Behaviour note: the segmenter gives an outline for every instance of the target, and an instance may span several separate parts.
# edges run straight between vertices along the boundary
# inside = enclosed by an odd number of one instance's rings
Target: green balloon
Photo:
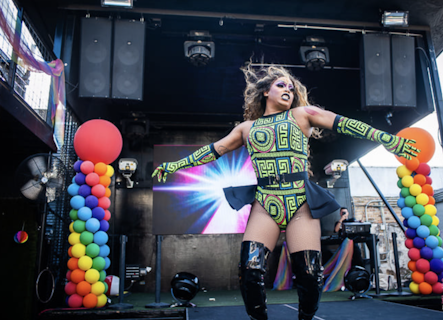
[[[105,282],[104,281],[105,289],[104,293],[106,294],[108,290],[108,284]]]
[[[439,232],[439,228],[438,227],[434,225],[430,225],[429,228],[431,236],[432,235],[437,236]]]
[[[85,228],[86,222],[81,220],[76,220],[75,222],[74,220],[73,228],[75,232],[80,233],[81,233],[86,230],[86,226]]]
[[[443,241],[441,237],[440,236],[436,236],[438,240],[438,246],[440,246],[441,247],[443,243]]]
[[[93,268],[99,271],[103,270],[106,264],[106,263],[104,258],[99,256],[100,257],[95,257],[93,260],[92,268]]]
[[[99,273],[100,273],[100,276],[99,281],[100,281],[104,282],[106,278],[107,274],[105,270],[101,270]],[[107,291],[106,289],[105,292]]]
[[[413,211],[414,215],[419,216],[417,217],[421,217],[425,212],[425,209],[423,205],[419,204],[417,204],[413,206]]]
[[[78,215],[77,214],[78,210],[74,209],[72,209],[69,214],[71,219],[73,220],[77,220],[78,219]]]
[[[88,257],[94,258],[98,255],[100,251],[100,247],[98,245],[94,243],[91,243],[87,245],[86,250],[86,255],[90,256]]]
[[[412,208],[415,204],[416,206],[416,198],[413,196],[409,196],[405,197],[405,202],[406,206],[410,207]]]
[[[402,189],[401,187],[401,192],[400,192],[402,197],[407,198],[405,197],[410,196],[409,188],[403,187]]]
[[[426,226],[429,227],[431,226],[432,222],[432,218],[431,216],[427,214],[423,214],[420,218],[421,224]]]
[[[93,242],[93,234],[91,232],[87,231],[83,231],[80,235],[80,242],[86,246]]]
[[[402,179],[399,179],[397,183],[397,185],[401,190],[403,188]]]

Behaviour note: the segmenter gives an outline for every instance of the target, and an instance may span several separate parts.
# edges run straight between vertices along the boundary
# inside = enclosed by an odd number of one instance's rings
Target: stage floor
[[[239,290],[230,291],[200,291],[192,301],[197,306],[192,308],[168,307],[175,303],[170,293],[161,293],[157,302],[154,293],[129,293],[125,295],[122,302],[131,306],[130,309],[115,310],[110,308],[122,301],[117,297],[112,297],[111,302],[107,307],[99,309],[90,309],[74,310],[65,308],[45,310],[37,319],[60,319],[64,320],[75,319],[132,319],[221,320],[248,320]],[[351,300],[352,293],[348,291],[343,291],[323,293],[319,309],[316,315],[315,320],[342,320],[351,319],[355,320],[392,319],[436,319],[443,318],[442,303],[442,296],[434,295],[427,296],[419,295],[409,295],[407,291],[401,296],[396,295],[396,291],[384,292],[378,296],[372,290],[366,293],[374,298],[362,298]],[[296,290],[275,291],[267,290],[268,310],[269,319],[296,319],[298,311],[298,299]],[[167,308],[147,308],[146,305],[157,305],[159,301]]]

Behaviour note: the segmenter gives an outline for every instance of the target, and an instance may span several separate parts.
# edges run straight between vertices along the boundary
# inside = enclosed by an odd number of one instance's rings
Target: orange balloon
[[[434,195],[434,191],[432,186],[428,184],[426,184],[422,186],[422,192],[428,195],[428,196],[432,196]]]
[[[111,183],[111,178],[105,175],[101,176],[100,175],[99,182],[99,183],[106,187],[108,187]]]
[[[414,140],[417,142],[411,145],[418,149],[421,151],[416,157],[420,163],[427,163],[433,157],[435,150],[435,143],[433,138],[431,134],[424,129],[411,127],[410,128],[406,128],[397,133],[397,137],[398,136],[408,139]],[[406,158],[396,156],[397,160],[399,160],[402,164],[406,164]]]
[[[419,290],[421,294],[431,294],[432,292],[432,287],[429,283],[425,282],[423,282],[419,284]]]
[[[435,205],[435,198],[433,196],[429,196],[429,200],[428,204]]]
[[[426,184],[426,177],[424,175],[420,174],[416,174],[414,177],[414,183],[419,185],[422,186]]]
[[[105,195],[104,196],[109,198],[111,196],[111,192],[110,188],[106,187],[108,188],[105,188]]]
[[[415,271],[413,272],[411,277],[414,282],[418,284],[422,283],[424,280],[424,274],[417,271]]]
[[[416,261],[412,261],[412,260],[408,262],[408,266],[409,270],[414,271],[412,272],[417,271],[416,266]]]
[[[80,259],[76,258],[73,257],[69,259],[67,263],[67,266],[69,270],[74,270],[78,268],[78,260]]]
[[[84,271],[80,269],[74,269],[71,274],[71,281],[77,284],[85,280],[85,271]]]
[[[81,296],[85,296],[90,293],[91,293],[91,284],[86,281],[82,281],[78,283],[76,289],[77,294],[78,294]]]
[[[409,160],[406,160],[405,164],[408,169],[412,171],[415,171],[418,167],[420,163],[418,159],[414,157]]]
[[[68,255],[69,257],[73,257],[72,252],[72,247],[71,245],[68,249]]]
[[[84,307],[89,308],[94,308],[97,304],[98,300],[96,295],[92,293],[88,293],[83,299],[83,303]]]

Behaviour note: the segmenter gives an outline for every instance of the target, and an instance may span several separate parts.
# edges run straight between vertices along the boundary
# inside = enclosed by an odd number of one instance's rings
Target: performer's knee
[[[266,264],[270,251],[261,243],[253,241],[243,241],[241,248],[241,256],[239,268],[239,272],[240,288],[247,312],[251,319],[262,320],[268,319],[267,318],[266,295],[264,281],[264,275],[266,272]]]
[[[323,286],[323,268],[321,264],[321,252],[312,250],[306,250],[291,254],[292,270],[296,278],[296,282],[299,298],[300,319],[311,319],[314,315],[318,308],[318,304],[320,299]]]

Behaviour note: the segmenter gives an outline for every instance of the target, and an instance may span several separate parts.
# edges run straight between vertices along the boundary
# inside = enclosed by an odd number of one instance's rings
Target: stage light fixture
[[[364,268],[360,266],[353,266],[348,272],[345,276],[344,280],[345,286],[348,290],[355,294],[349,298],[353,300],[357,298],[372,298],[364,294],[369,290],[371,285],[369,272]]]
[[[317,71],[323,69],[325,65],[329,63],[329,52],[328,48],[324,46],[325,42],[323,38],[320,37],[308,36],[305,41],[303,46],[300,47],[300,53],[302,61],[306,64],[306,68],[312,71]]]
[[[132,8],[133,6],[133,0],[101,0],[101,3],[102,7],[115,7]]]
[[[381,22],[384,27],[396,27],[394,26],[403,27],[408,27],[409,23],[408,20],[409,16],[409,12],[407,11],[385,11],[382,15]]]
[[[200,285],[199,280],[194,274],[187,272],[180,272],[175,275],[171,281],[171,294],[173,298],[178,302],[171,306],[188,307],[195,307],[195,304],[190,302],[197,294],[200,289]]]
[[[211,36],[208,31],[191,31],[188,36],[190,40],[184,42],[184,51],[185,57],[189,60],[191,64],[198,67],[208,65],[209,61],[213,59],[215,55],[215,44],[211,41]]]

